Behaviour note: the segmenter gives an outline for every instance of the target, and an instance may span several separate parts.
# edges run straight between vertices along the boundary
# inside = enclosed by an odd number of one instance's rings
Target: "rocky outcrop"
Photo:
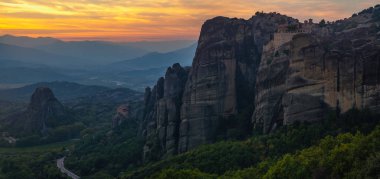
[[[297,21],[296,20],[276,13],[265,14],[259,13],[248,20],[219,17],[209,20],[203,25],[193,63],[187,78],[178,78],[178,72],[173,74],[169,69],[165,77],[158,80],[157,84],[153,89],[147,88],[145,95],[145,122],[142,126],[146,126],[145,134],[148,140],[145,151],[149,151],[155,145],[150,141],[159,141],[159,145],[166,154],[171,154],[179,152],[184,152],[199,145],[213,142],[220,132],[225,132],[221,126],[230,123],[231,117],[243,111],[251,116],[257,68],[259,64],[263,45],[269,41],[278,24]],[[250,120],[248,116],[244,120],[248,122],[247,127]],[[154,135],[158,139],[152,139]]]
[[[297,121],[316,121],[325,118],[329,111],[345,112],[353,108],[363,109],[368,108],[375,112],[380,110],[379,105],[380,87],[379,67],[380,61],[380,40],[377,34],[379,30],[379,23],[371,19],[371,14],[363,14],[317,30],[310,34],[301,34],[294,36],[292,40],[276,51],[270,50],[265,51],[261,61],[257,79],[255,110],[252,119],[256,128],[261,128],[265,134],[280,125],[287,125]],[[347,24],[355,24],[360,23],[355,27],[347,28]]]
[[[254,41],[254,31],[251,24],[247,21],[239,19],[231,19],[220,17],[208,21],[203,25],[198,46],[193,63],[185,89],[181,113],[180,136],[179,152],[184,152],[201,144],[209,143],[215,141],[220,118],[226,118],[237,113],[239,109],[238,103],[243,103],[242,98],[238,99],[238,93],[240,89],[242,93],[253,90],[254,84],[254,78],[260,55],[259,50]],[[245,99],[250,98],[245,95]],[[236,88],[240,85],[241,88]]]
[[[130,109],[129,104],[125,104],[118,106],[118,107],[116,111],[116,115],[112,118],[112,128],[114,129],[121,125],[122,123],[128,119],[129,115],[129,111]]]
[[[254,93],[257,71],[260,61],[263,45],[269,41],[277,26],[282,23],[293,22],[297,20],[274,13],[266,14],[258,13],[249,20],[233,19],[218,17],[205,22],[202,28],[197,50],[185,89],[181,111],[181,118],[179,152],[184,152],[199,145],[213,142],[221,131],[217,130],[223,126],[224,121],[235,120],[231,117],[245,110],[250,110],[249,113],[252,113],[251,105],[254,99]]]
[[[288,55],[290,52],[290,43],[284,45],[275,52],[274,49],[263,50],[262,60],[259,67],[257,76],[256,80],[255,105],[255,110],[253,114],[253,118],[254,122],[256,128],[262,128],[263,132],[268,132],[273,129],[279,124],[282,124],[283,118],[283,106],[282,101],[286,88],[286,76],[288,72],[289,68],[289,59]]]
[[[145,147],[145,154],[151,153],[168,155],[184,152],[203,144],[211,143],[219,139],[224,139],[231,133],[238,133],[252,125],[265,133],[275,130],[277,126],[291,124],[297,121],[314,121],[323,119],[329,111],[336,110],[344,112],[354,107],[359,108],[369,108],[379,112],[379,50],[379,18],[375,19],[373,15],[367,12],[345,20],[324,24],[315,24],[309,21],[305,27],[295,19],[275,13],[258,13],[248,20],[221,17],[217,17],[207,21],[202,27],[195,56],[188,75],[179,75],[178,71],[169,70],[164,78],[160,78],[153,89],[147,88],[145,95],[145,115],[142,130],[147,139]],[[278,27],[286,29],[280,33],[275,33]],[[294,33],[286,34],[292,28]],[[249,130],[246,134],[253,132]],[[285,34],[285,38],[280,37]]]
[[[144,152],[144,156],[149,157],[153,147],[159,147],[161,153],[167,155],[172,155],[177,153],[177,149],[179,137],[180,109],[182,102],[182,96],[188,73],[188,69],[183,68],[178,64],[174,64],[173,66],[168,68],[165,75],[165,78],[160,78],[153,90],[146,88],[145,99],[145,121],[146,129],[145,134],[148,140],[145,146]]]
[[[35,90],[32,96],[29,104],[26,111],[20,113],[12,116],[4,120],[4,126],[7,126],[2,130],[11,130],[9,132],[16,136],[24,135],[29,134],[44,134],[48,132],[49,128],[55,127],[60,124],[70,119],[67,115],[63,106],[55,97],[53,93],[49,88],[44,87],[40,87]]]

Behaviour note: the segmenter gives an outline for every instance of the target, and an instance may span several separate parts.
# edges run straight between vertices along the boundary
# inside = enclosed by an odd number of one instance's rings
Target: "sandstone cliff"
[[[255,104],[255,110],[252,119],[256,128],[261,128],[266,133],[274,129],[279,125],[287,125],[297,121],[314,121],[324,119],[330,111],[345,112],[353,108],[363,109],[368,108],[376,112],[380,111],[379,104],[380,88],[379,67],[380,59],[379,21],[372,18],[376,12],[380,12],[379,6],[372,11],[332,24],[314,29],[313,33],[296,35],[290,42],[283,45],[278,49],[267,50],[262,57],[257,78]]]
[[[165,75],[165,78],[160,78],[152,90],[149,88],[146,89],[145,98],[145,103],[144,130],[143,134],[147,137],[147,142],[144,148],[144,156],[146,157],[163,154],[170,155],[177,153],[178,142],[179,138],[180,110],[182,103],[182,96],[187,78],[188,70],[180,66],[180,64],[174,64],[173,66],[168,68]],[[159,148],[159,154],[151,152],[158,152],[153,148]]]
[[[271,40],[271,36],[279,24],[290,22],[296,22],[296,20],[276,13],[265,14],[259,13],[248,20],[219,17],[209,20],[203,25],[196,52],[192,66],[188,75],[178,75],[178,71],[171,76],[173,70],[168,70],[164,78],[159,79],[156,86],[151,89],[147,88],[145,96],[145,121],[143,125],[146,129],[145,135],[148,139],[145,151],[150,152],[158,142],[160,150],[167,154],[173,154],[186,151],[199,145],[215,141],[220,133],[225,133],[223,126],[229,124],[231,128],[240,125],[244,128],[249,127],[249,116],[252,114],[256,74],[261,57],[262,46]],[[234,116],[243,111],[247,112],[244,121],[237,124],[232,121]]]
[[[351,18],[327,24],[316,24],[310,21],[303,24],[292,18],[275,13],[258,13],[248,20],[220,17],[206,21],[202,27],[195,56],[191,67],[188,73],[180,73],[171,66],[164,78],[160,78],[153,89],[147,88],[145,95],[145,115],[142,130],[147,139],[144,151],[145,155],[154,154],[158,157],[185,152],[200,145],[231,137],[236,138],[249,135],[252,131],[251,126],[266,133],[273,131],[278,126],[291,124],[296,121],[314,121],[323,119],[331,111],[344,112],[354,107],[359,108],[369,108],[375,111],[379,111],[380,56],[379,41],[379,30],[380,8],[376,7]],[[287,34],[293,27],[300,28],[295,30],[293,34]],[[279,33],[275,32],[280,27],[284,29]]]
[[[263,14],[265,13],[255,13],[257,14],[248,20],[219,17],[206,21],[202,28],[198,44],[198,46],[185,88],[181,110],[180,137],[178,151],[184,152],[200,145],[213,142],[221,137],[233,136],[232,133],[247,132],[249,124],[249,115],[252,114],[256,79],[256,75],[262,53],[263,45],[269,42],[278,25],[287,23],[298,22],[295,19],[275,13]],[[245,114],[239,117],[244,119],[239,119],[238,114]]]
[[[253,90],[254,79],[256,68],[260,58],[259,46],[258,48],[255,43],[254,32],[252,25],[247,21],[240,19],[231,19],[218,17],[206,22],[202,28],[197,50],[185,89],[183,97],[183,104],[181,108],[181,114],[179,152],[184,152],[201,144],[209,143],[214,141],[217,133],[217,128],[222,117],[228,117],[235,114],[239,111],[238,103],[248,103],[243,100],[249,100],[249,91]],[[241,93],[242,98],[237,97],[239,92]]]

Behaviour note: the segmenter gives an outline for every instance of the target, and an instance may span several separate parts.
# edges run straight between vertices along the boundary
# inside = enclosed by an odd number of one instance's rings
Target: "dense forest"
[[[367,110],[352,109],[348,112],[340,115],[334,112],[327,114],[325,120],[313,123],[297,123],[279,128],[276,132],[269,134],[252,133],[247,139],[237,140],[232,138],[227,140],[223,139],[214,144],[204,145],[185,153],[163,159],[159,158],[152,158],[147,162],[143,162],[142,154],[143,148],[143,140],[138,136],[138,120],[128,120],[113,130],[106,129],[84,134],[79,142],[74,140],[68,142],[22,148],[1,148],[0,178],[65,178],[55,166],[55,159],[67,155],[65,166],[84,178],[113,178],[117,177],[126,178],[377,178],[379,174],[380,160],[379,156],[380,136],[379,116]]]
[[[374,128],[378,123],[378,116],[372,114],[368,111],[359,111],[354,109],[345,114],[338,116],[332,113],[327,119],[321,122],[310,124],[296,124],[292,126],[287,126],[272,134],[266,135],[256,135],[244,141],[222,141],[215,144],[202,146],[195,150],[161,161],[146,165],[133,172],[125,172],[122,176],[125,178],[182,178],[185,176],[193,176],[193,178],[215,178],[219,177],[236,178],[312,178],[317,175],[326,178],[359,177],[359,178],[379,175],[375,168],[380,166],[376,162],[379,149],[378,141],[380,132],[380,126]]]
[[[364,177],[379,176],[375,167],[379,167],[379,144],[380,126],[378,126],[379,116],[371,113],[368,109],[361,111],[353,109],[346,113],[339,115],[333,112],[327,115],[326,120],[314,123],[298,123],[288,126],[284,126],[272,134],[252,134],[249,138],[242,140],[221,140],[215,144],[203,145],[194,150],[175,156],[164,159],[157,158],[144,163],[142,158],[143,142],[136,134],[138,130],[137,123],[132,119],[113,131],[100,131],[96,134],[81,141],[67,160],[66,165],[83,177],[98,178],[111,178],[115,177],[130,178],[185,178],[255,178],[307,178],[320,176],[324,178]]]
[[[32,179],[39,178],[54,179],[67,178],[56,168],[56,159],[62,157],[75,141],[65,141],[67,142],[56,143],[47,145],[43,145],[31,147],[3,148],[0,148],[0,178],[13,179]]]

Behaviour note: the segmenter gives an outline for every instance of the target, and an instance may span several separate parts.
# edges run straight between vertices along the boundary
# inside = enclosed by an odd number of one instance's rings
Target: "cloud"
[[[276,11],[302,20],[312,18],[319,20],[323,18],[331,21],[351,16],[352,13],[357,12],[367,7],[375,5],[374,0],[253,0],[138,0],[57,0],[53,1],[39,0],[28,1],[26,0],[2,0],[0,3],[0,33],[8,33],[18,35],[45,36],[50,36],[68,40],[83,39],[131,40],[183,39],[197,39],[199,33],[200,27],[204,21],[215,16],[225,16],[230,17],[249,18],[257,11],[271,12]]]

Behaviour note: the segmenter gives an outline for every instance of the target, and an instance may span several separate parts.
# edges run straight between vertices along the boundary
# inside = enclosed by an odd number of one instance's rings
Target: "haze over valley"
[[[153,84],[157,76],[163,75],[167,67],[176,62],[180,62],[187,66],[191,65],[192,59],[195,52],[195,41],[184,40],[178,41],[115,43],[102,41],[77,41],[67,42],[52,38],[41,38],[21,37],[8,35],[0,36],[0,61],[1,65],[0,76],[0,87],[11,87],[18,84],[21,85],[30,84],[38,82],[61,81],[72,81],[92,85],[97,84],[112,87],[127,87],[142,91],[145,87]]]
[[[128,1],[66,0],[48,1],[9,0],[0,3],[0,178],[9,179],[113,178],[132,179],[221,179],[336,178],[380,178],[380,3],[369,0],[285,0],[267,1],[233,0],[210,1],[160,0]]]

